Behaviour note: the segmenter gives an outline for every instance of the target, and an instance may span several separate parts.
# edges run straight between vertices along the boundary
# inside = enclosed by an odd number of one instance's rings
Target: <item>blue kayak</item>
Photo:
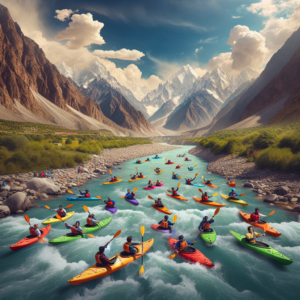
[[[188,167],[189,172],[190,171],[193,171],[194,169],[195,168],[190,168]]]
[[[98,201],[101,199],[95,198],[79,198],[67,197],[67,200],[70,201],[97,201],[98,199]]]
[[[163,157],[153,157],[153,159],[161,159]]]
[[[201,184],[192,184],[192,186],[201,187],[205,187],[205,185]]]

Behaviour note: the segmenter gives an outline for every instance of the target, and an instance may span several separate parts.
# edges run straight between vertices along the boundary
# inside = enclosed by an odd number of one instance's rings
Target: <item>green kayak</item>
[[[81,239],[82,237],[81,235],[77,235],[75,236],[71,234],[73,233],[69,233],[64,235],[49,241],[49,243],[56,244],[68,242],[70,242],[74,240]],[[97,226],[93,227],[86,227],[86,225],[83,227],[82,228],[84,232],[88,234],[98,230],[104,227],[109,224],[112,219],[112,217],[109,217],[101,221],[100,222]]]
[[[203,240],[204,241],[209,244],[213,244],[215,241],[217,237],[215,230],[214,231],[214,228],[212,232],[202,232],[200,235],[200,236]]]
[[[287,265],[293,263],[293,260],[285,256],[273,248],[268,245],[259,241],[257,245],[253,245],[247,242],[244,235],[242,235],[230,230],[230,232],[242,245],[260,253],[273,259],[282,264]]]

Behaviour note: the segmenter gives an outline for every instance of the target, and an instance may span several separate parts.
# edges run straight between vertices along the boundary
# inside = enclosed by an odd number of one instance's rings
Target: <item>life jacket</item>
[[[131,196],[134,197],[135,195],[134,191],[133,193],[132,191]]]
[[[80,234],[80,233],[76,228],[72,226],[71,228],[71,232],[74,234]]]
[[[37,236],[37,235],[34,228],[32,227],[30,227],[30,235],[33,236]]]
[[[107,205],[111,207],[114,207],[114,203],[110,200],[111,201],[108,201]]]
[[[249,231],[250,238],[249,240],[246,236],[247,241],[251,243],[255,243],[256,239],[256,236],[254,230],[253,233],[250,233]]]
[[[202,228],[204,231],[210,229],[211,228],[209,222],[204,222],[202,226]]]
[[[168,221],[162,220],[161,224],[159,225],[164,228],[168,228],[169,224],[168,225]]]
[[[94,225],[92,221],[92,217],[88,217],[87,220],[86,220],[88,225]]]
[[[102,263],[101,259],[100,261],[100,255],[98,251],[95,255],[95,257],[96,263],[101,265]]]
[[[59,216],[64,217],[66,216],[66,214],[64,210],[59,210],[58,208],[57,212]]]
[[[208,201],[209,197],[208,195],[205,196],[204,194],[202,197],[203,202],[204,201]]]
[[[123,248],[125,252],[130,253],[130,248],[129,250],[130,244],[127,242],[123,244]]]
[[[189,184],[191,184],[191,180],[189,178],[186,183]]]
[[[90,198],[90,194],[89,193],[85,193],[85,197],[88,198]]]
[[[45,177],[45,173],[43,172],[41,172],[41,177],[44,178]]]
[[[143,178],[143,175],[141,174],[137,177],[139,178]]]
[[[162,184],[159,182],[160,181],[156,182],[156,186],[160,186]]]
[[[173,196],[176,196],[177,195],[177,191],[175,190],[173,191],[172,192]]]
[[[251,221],[256,222],[258,221],[260,216],[259,215],[258,213],[257,215],[254,213],[253,212],[250,216]]]
[[[188,243],[184,240],[184,241],[180,243],[180,247],[179,250],[181,251],[187,247],[188,247]]]

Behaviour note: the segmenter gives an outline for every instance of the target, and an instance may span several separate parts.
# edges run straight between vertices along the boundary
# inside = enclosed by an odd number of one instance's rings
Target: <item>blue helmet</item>
[[[235,188],[230,189],[233,191],[235,191]]]
[[[180,234],[179,239],[184,239],[184,237],[185,236],[181,235]]]

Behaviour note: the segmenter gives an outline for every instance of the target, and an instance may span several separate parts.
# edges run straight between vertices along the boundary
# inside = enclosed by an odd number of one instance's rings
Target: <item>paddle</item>
[[[139,189],[137,187],[133,189],[133,193],[134,192]],[[122,196],[121,199],[123,199],[127,196]]]
[[[85,205],[83,205],[84,210],[87,212],[89,212],[89,210],[87,206]]]
[[[111,168],[109,171],[110,175],[112,174]]]
[[[113,237],[109,242],[111,242],[114,238],[118,237],[121,233],[121,230],[120,230],[117,232],[116,233]]]
[[[143,238],[145,230],[144,226],[142,226],[141,225],[140,230],[142,237],[142,263],[139,273],[140,277],[144,272],[143,261]]]
[[[24,218],[29,225],[31,226],[30,221],[30,217],[29,219],[28,215],[24,215]],[[38,237],[39,240],[43,243],[45,243],[44,239],[42,237]]]
[[[263,219],[268,217],[269,216],[273,215],[275,213],[274,209],[270,214],[262,218]]]
[[[195,179],[198,175],[198,174],[197,172],[195,175]]]
[[[56,218],[65,223],[63,219],[60,217],[62,216],[56,215]],[[84,232],[82,233],[86,236],[84,237],[88,236],[94,238],[94,235],[89,234],[85,234]]]
[[[73,204],[71,204],[69,205],[64,209],[67,209],[73,207]],[[45,206],[46,209],[52,209],[48,206]]]
[[[174,227],[177,220],[177,215],[174,215],[173,218],[173,223],[174,223],[172,227],[171,234],[173,231]]]
[[[148,194],[148,198],[154,200],[156,199],[153,199],[153,197],[149,195]]]
[[[75,194],[70,190],[66,191],[71,194]]]
[[[96,198],[100,199],[101,200],[103,199],[99,196],[96,196]]]

